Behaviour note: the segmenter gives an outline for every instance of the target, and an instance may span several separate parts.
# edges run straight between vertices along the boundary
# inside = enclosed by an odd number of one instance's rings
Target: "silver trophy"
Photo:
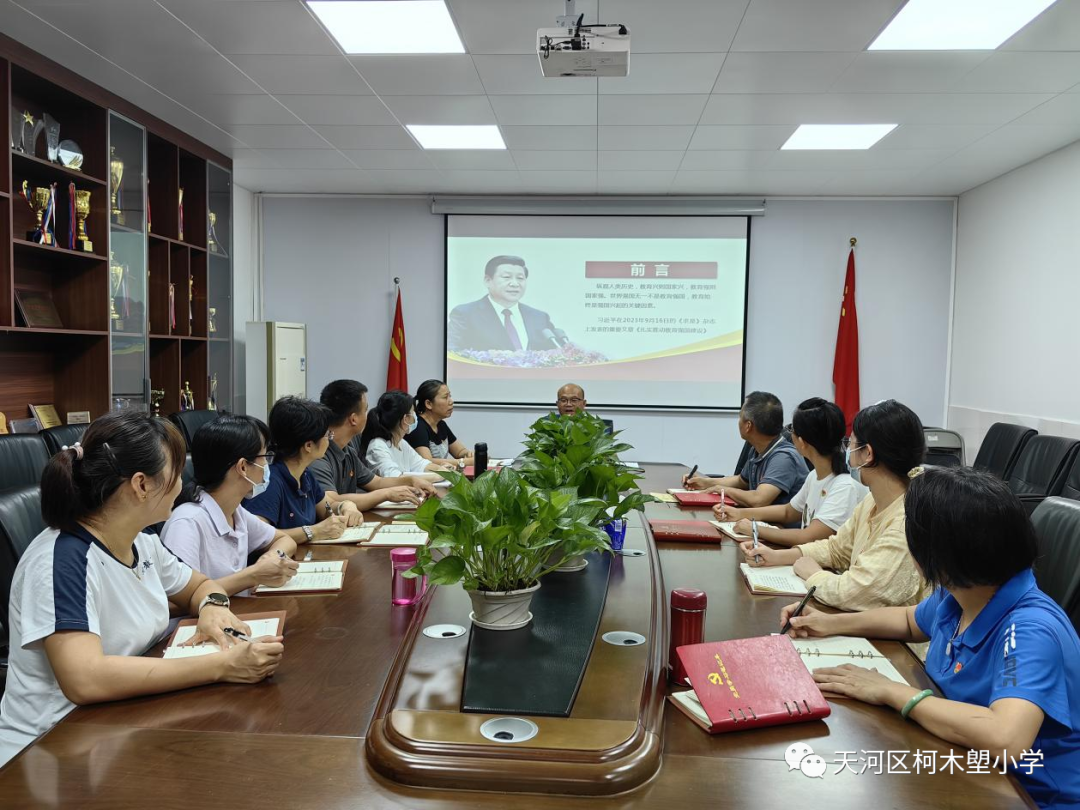
[[[44,126],[47,149],[47,159],[54,163],[59,161],[59,139],[60,123],[45,112],[42,119]]]

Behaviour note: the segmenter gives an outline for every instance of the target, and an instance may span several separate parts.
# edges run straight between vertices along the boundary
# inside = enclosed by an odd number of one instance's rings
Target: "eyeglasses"
[[[266,459],[266,464],[269,465],[273,464],[276,455],[272,452],[268,452],[263,454],[258,454],[253,457],[253,459],[264,458]]]
[[[841,448],[853,452],[866,446],[865,443],[852,446],[852,437],[844,437],[841,441]]]
[[[560,397],[557,401],[558,404],[563,405],[576,405],[580,404],[584,401],[582,398],[576,397],[568,398],[564,397]]]

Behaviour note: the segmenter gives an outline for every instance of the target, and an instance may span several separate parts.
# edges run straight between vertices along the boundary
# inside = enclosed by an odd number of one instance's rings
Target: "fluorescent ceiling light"
[[[867,50],[962,50],[995,49],[1056,1],[1054,0],[909,0],[906,4],[870,46]]]
[[[308,4],[346,53],[391,54],[443,53],[466,53],[444,0],[308,0]]]
[[[505,150],[506,146],[497,125],[407,125],[407,128],[426,150],[450,149],[469,150]]]
[[[804,125],[798,127],[781,149],[786,150],[853,150],[868,149],[887,134],[896,128],[897,124],[850,124],[828,125]]]

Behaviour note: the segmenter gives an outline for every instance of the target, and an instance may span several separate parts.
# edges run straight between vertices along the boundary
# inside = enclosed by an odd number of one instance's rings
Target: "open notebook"
[[[347,528],[340,537],[331,539],[311,540],[306,545],[355,544],[369,540],[381,524],[378,522],[366,522],[361,525]]]
[[[195,636],[197,620],[191,617],[179,623],[170,640],[163,657],[168,659],[196,657],[222,651],[218,644],[211,643],[200,644],[195,646],[179,646]],[[249,625],[252,639],[264,636],[279,636],[283,633],[286,610],[253,614],[244,614],[236,616]]]
[[[874,670],[895,682],[907,685],[908,681],[904,677],[883,654],[866,639],[838,636],[825,638],[805,639],[792,639],[794,647],[809,670],[826,667],[836,667],[846,664]]]
[[[428,541],[428,533],[411,523],[404,523],[394,524],[382,524],[373,537],[360,544],[366,547],[391,547],[424,546]]]
[[[395,510],[400,509],[409,510],[413,510],[417,508],[416,504],[408,502],[396,502],[385,500],[369,508],[376,510]]]
[[[709,522],[727,536],[740,542],[751,538],[749,535],[740,534],[735,531],[736,521],[725,522],[723,521],[710,520]],[[761,521],[758,521],[758,528],[777,528],[772,524]]]
[[[740,569],[745,580],[752,593],[756,594],[801,596],[807,593],[805,582],[794,573],[793,566],[752,567],[746,563],[740,563]]]
[[[258,586],[252,589],[252,594],[265,595],[281,593],[323,592],[340,591],[343,586],[344,573],[349,560],[329,560],[323,561],[300,562],[297,574],[282,586]]]

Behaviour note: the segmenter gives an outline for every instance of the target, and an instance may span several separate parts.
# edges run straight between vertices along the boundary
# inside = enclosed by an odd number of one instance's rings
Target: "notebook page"
[[[365,523],[360,526],[346,528],[340,537],[331,539],[313,540],[308,542],[307,545],[351,544],[370,539],[371,535],[380,524],[376,523]]]
[[[379,534],[398,533],[408,534],[419,533],[423,533],[423,530],[419,529],[415,524],[409,523],[388,524],[381,524],[379,530]]]
[[[384,546],[391,547],[422,546],[426,545],[428,541],[428,537],[426,533],[421,532],[412,534],[394,533],[384,535],[380,533],[370,540],[365,542],[365,546]]]
[[[416,505],[409,502],[394,502],[387,500],[386,500],[370,508],[374,509],[381,509],[385,510],[394,509],[415,509]]]
[[[759,568],[752,567],[745,563],[741,563],[740,568],[752,591],[757,592],[763,591],[769,593],[796,595],[804,595],[807,591],[805,582],[795,574],[792,566],[782,566]]]
[[[707,726],[712,726],[712,722],[705,711],[693,690],[673,693],[671,697],[703,723]]]
[[[346,560],[327,560],[323,561],[304,561],[299,563],[297,577],[303,574],[316,573],[330,573],[343,571],[346,563]]]
[[[338,590],[342,588],[344,574],[340,570],[336,572],[323,571],[319,572],[299,573],[282,586],[260,586],[257,593],[282,593],[304,591],[325,591]]]
[[[207,643],[194,646],[181,647],[180,644],[194,637],[198,629],[193,625],[180,627],[176,631],[175,643],[166,650],[163,657],[167,659],[195,657],[215,653],[221,651],[219,645],[212,643]],[[247,623],[251,630],[250,637],[254,639],[263,636],[273,636],[277,634],[279,623],[278,618],[253,620]]]
[[[709,520],[711,524],[722,532],[732,537],[750,539],[751,535],[744,535],[735,531],[736,521],[727,522],[714,520]],[[759,528],[777,528],[772,524],[762,521],[758,521]]]
[[[874,670],[895,682],[907,685],[908,681],[904,677],[885,656],[866,639],[849,637],[832,637],[817,639],[792,639],[793,644],[810,672],[817,668],[834,667],[849,664],[870,670]]]

